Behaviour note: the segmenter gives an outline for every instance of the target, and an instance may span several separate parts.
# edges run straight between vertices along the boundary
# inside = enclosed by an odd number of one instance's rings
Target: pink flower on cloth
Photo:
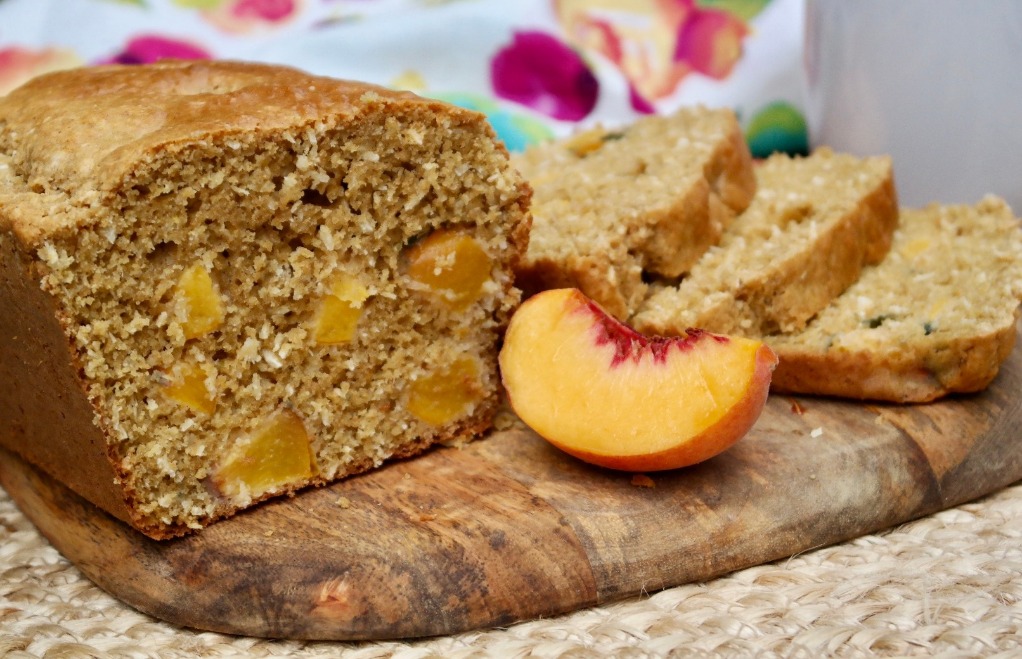
[[[552,0],[556,16],[570,43],[582,49],[598,53],[614,64],[628,80],[633,90],[633,107],[640,111],[643,106],[672,95],[686,76],[693,72],[715,79],[726,79],[742,55],[742,43],[750,31],[742,18],[726,10],[703,6],[695,0]],[[749,14],[754,15],[766,0],[748,0]]]
[[[0,48],[0,95],[4,95],[36,76],[53,71],[80,66],[83,62],[73,51],[65,49],[49,48],[34,50],[18,47]]]
[[[512,43],[499,50],[491,61],[491,83],[496,96],[528,107],[552,118],[567,121],[578,121],[587,116],[595,107],[599,91],[599,83],[582,58],[571,48],[551,35],[536,31],[515,32]]]
[[[264,28],[273,28],[282,25],[300,13],[302,0],[220,0],[205,3],[206,8],[202,11],[203,18],[224,32],[241,34]]]
[[[99,63],[138,64],[142,64],[154,62],[163,59],[212,59],[212,54],[199,46],[182,40],[156,35],[140,35],[129,40],[122,51]]]

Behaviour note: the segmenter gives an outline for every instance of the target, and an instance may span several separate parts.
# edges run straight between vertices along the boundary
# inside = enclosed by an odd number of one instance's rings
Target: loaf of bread
[[[499,334],[519,298],[511,273],[527,242],[529,191],[482,115],[405,93],[307,75],[291,69],[249,64],[167,62],[149,66],[82,69],[39,77],[0,100],[0,383],[0,442],[150,537],[165,538],[196,529],[266,498],[365,470],[395,456],[413,455],[434,443],[467,439],[488,430],[498,402],[496,351]]]
[[[822,149],[805,158],[775,154],[756,167],[757,191],[753,201],[724,234],[719,245],[711,248],[679,283],[656,283],[630,322],[639,332],[674,336],[693,326],[719,333],[755,337],[801,329],[810,318],[859,278],[863,265],[879,262],[889,249],[891,236],[899,218],[891,163],[888,158],[859,158]]]
[[[633,314],[646,293],[645,278],[683,276],[710,246],[716,244],[735,215],[749,205],[755,186],[750,153],[732,111],[689,108],[667,117],[645,117],[622,129],[595,129],[558,141],[532,148],[512,159],[534,189],[532,233],[527,253],[518,270],[518,284],[527,294],[547,288],[576,287],[621,320]]]
[[[990,197],[973,206],[932,206],[922,210],[903,210],[890,254],[881,264],[867,268],[857,282],[818,315],[803,331],[766,339],[781,360],[773,375],[773,390],[900,402],[926,402],[953,392],[975,392],[988,386],[1013,348],[1022,297],[1022,227],[1003,200]]]

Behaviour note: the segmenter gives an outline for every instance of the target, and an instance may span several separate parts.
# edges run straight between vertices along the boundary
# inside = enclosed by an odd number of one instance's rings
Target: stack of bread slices
[[[1005,201],[991,196],[970,205],[931,205],[922,209],[899,209],[891,160],[887,157],[860,158],[822,148],[803,158],[777,154],[755,164],[747,153],[734,114],[695,106],[666,117],[647,117],[623,129],[589,131],[521,154],[516,163],[534,188],[533,239],[518,272],[527,292],[560,286],[576,286],[620,319],[646,334],[680,334],[690,327],[763,339],[781,359],[773,377],[773,391],[901,402],[928,402],[953,392],[978,392],[991,382],[1014,345],[1022,295],[1022,228]]]

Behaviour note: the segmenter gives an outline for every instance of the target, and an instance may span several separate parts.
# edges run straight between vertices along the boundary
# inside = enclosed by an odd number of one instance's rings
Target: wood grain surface
[[[520,425],[460,449],[442,448],[352,479],[262,506],[189,537],[160,543],[136,533],[8,453],[0,457],[0,483],[52,544],[102,588],[142,611],[181,626],[255,636],[343,640],[400,638],[447,634],[547,616],[718,575],[868,533],[971,500],[1022,479],[1022,357],[1016,349],[992,387],[982,394],[917,406],[858,404],[801,397],[772,396],[755,429],[731,450],[703,464],[633,482],[632,476],[587,466],[557,451]]]

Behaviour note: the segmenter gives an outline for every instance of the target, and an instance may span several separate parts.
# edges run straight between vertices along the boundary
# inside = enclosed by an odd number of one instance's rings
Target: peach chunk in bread
[[[201,263],[195,263],[183,272],[178,282],[175,295],[176,309],[185,338],[189,340],[201,337],[219,328],[224,323],[224,313],[223,304],[216,286],[210,274]]]
[[[199,364],[179,365],[169,376],[159,371],[156,377],[157,381],[163,384],[163,393],[165,397],[192,410],[208,415],[213,413],[216,408],[216,400],[213,392],[207,383],[208,377],[204,369]]]
[[[541,436],[569,454],[596,465],[630,471],[658,471],[692,465],[721,453],[743,437],[757,420],[766,401],[776,357],[768,347],[758,340],[718,335],[694,329],[682,337],[645,337],[618,321],[576,289],[552,289],[538,294],[524,302],[511,319],[499,359],[503,381],[512,407],[522,420]]]
[[[408,410],[413,416],[426,423],[436,426],[440,426],[452,422],[468,413],[474,405],[482,400],[485,393],[480,380],[481,372],[479,364],[473,358],[463,356],[446,365],[442,365],[434,372],[410,383],[408,400],[406,406]]]
[[[292,409],[281,409],[264,421],[254,432],[240,437],[228,451],[222,463],[213,476],[213,482],[219,491],[230,496],[249,500],[260,498],[268,493],[290,489],[305,482],[314,475],[315,460],[310,445],[310,438],[302,421]]]
[[[316,343],[320,345],[330,345],[348,343],[356,337],[357,325],[363,311],[363,305],[370,296],[368,289],[356,279],[346,274],[334,278],[329,293],[322,300],[316,317],[314,334]]]
[[[482,296],[485,283],[489,279],[493,265],[491,259],[479,243],[466,230],[436,230],[410,247],[405,254],[407,262],[407,273],[412,280],[440,299],[453,310],[460,311],[476,301]]]

